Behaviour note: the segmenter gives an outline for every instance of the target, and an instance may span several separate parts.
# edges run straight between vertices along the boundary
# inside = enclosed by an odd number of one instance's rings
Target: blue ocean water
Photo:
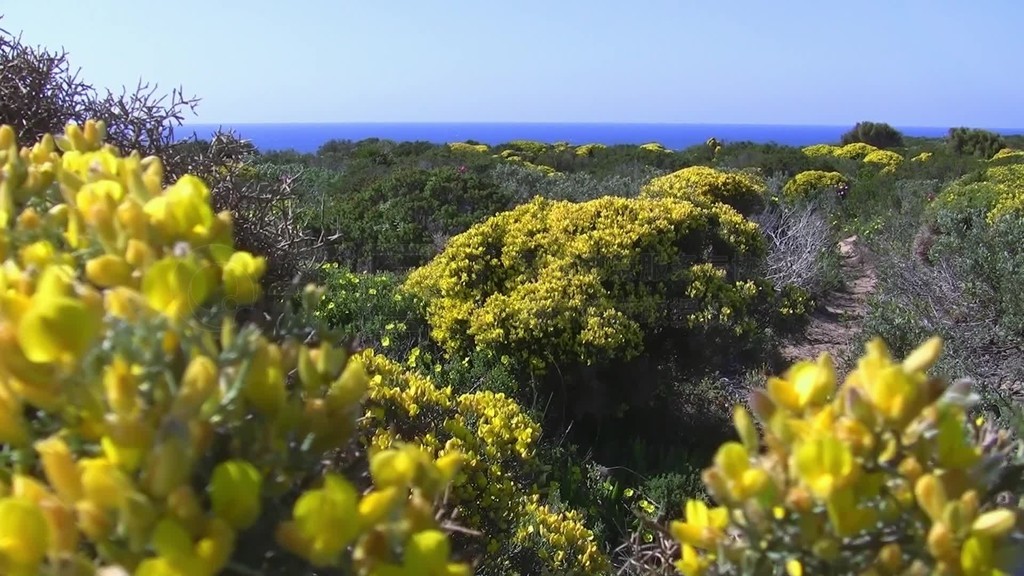
[[[368,138],[378,138],[399,141],[423,141],[443,143],[473,140],[490,145],[496,145],[519,139],[552,143],[561,141],[576,145],[595,143],[607,145],[627,144],[634,145],[656,142],[670,149],[680,149],[705,142],[712,137],[729,142],[747,141],[797,146],[821,143],[835,143],[852,126],[664,124],[503,123],[329,123],[247,124],[187,124],[175,130],[176,138],[187,138],[194,134],[205,140],[220,128],[234,132],[263,151],[292,149],[299,152],[314,152],[323,144],[332,139],[357,141]],[[938,137],[947,133],[949,127],[897,127],[907,136]],[[1002,134],[1023,134],[1024,129],[995,130]]]

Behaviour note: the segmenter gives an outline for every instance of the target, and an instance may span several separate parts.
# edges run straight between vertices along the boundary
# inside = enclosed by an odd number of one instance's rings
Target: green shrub
[[[865,143],[880,149],[902,147],[904,143],[902,133],[886,123],[879,123],[864,121],[856,124],[852,129],[841,136],[841,144],[845,145],[855,143]]]

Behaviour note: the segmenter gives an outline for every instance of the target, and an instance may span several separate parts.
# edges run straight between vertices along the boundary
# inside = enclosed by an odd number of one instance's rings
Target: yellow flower
[[[261,498],[262,478],[259,472],[250,462],[243,460],[232,460],[218,464],[213,473],[209,488],[213,512],[235,529],[240,530],[247,528],[255,522],[261,512]]]
[[[704,502],[697,500],[688,500],[685,509],[685,522],[679,521],[673,521],[670,525],[670,530],[674,538],[684,544],[702,549],[712,549],[723,536],[723,531],[728,521],[728,510],[723,507],[709,509]]]
[[[855,473],[855,464],[852,454],[847,446],[831,435],[824,435],[801,442],[794,455],[793,467],[815,496],[826,501],[836,489],[843,488]]]
[[[12,392],[4,380],[0,378],[0,443],[20,447],[26,445],[30,439],[26,421],[24,415],[23,405],[19,398]]]
[[[412,483],[418,468],[418,464],[411,451],[403,449],[388,449],[373,455],[370,460],[370,472],[375,485],[382,487],[388,487],[392,486],[405,487]]]
[[[252,357],[252,363],[247,374],[243,392],[245,399],[259,410],[269,415],[274,415],[279,411],[286,401],[285,377],[281,364],[282,359],[280,347],[272,344],[268,344],[261,338],[257,343],[256,349]]]
[[[293,509],[294,520],[281,525],[277,533],[277,540],[280,545],[304,557],[316,566],[326,566],[332,564],[344,548],[349,545],[358,533],[358,509],[357,504],[358,496],[354,488],[343,477],[330,473],[325,476],[323,488],[307,491],[296,502]]]
[[[38,506],[27,500],[9,497],[0,499],[0,568],[5,563],[9,563],[7,570],[17,573],[29,573],[39,565],[45,557],[49,544],[49,532],[45,516]]]
[[[921,396],[920,389],[925,377],[917,371],[909,372],[904,366],[894,363],[887,348],[881,339],[875,338],[866,345],[867,354],[859,360],[857,368],[847,379],[847,385],[858,388],[863,391],[866,398],[886,421],[893,425],[900,425],[913,415]],[[908,357],[909,367],[917,368],[928,360],[928,356],[916,356],[917,350]],[[925,354],[929,350],[924,348]]]
[[[204,355],[198,355],[193,357],[186,368],[172,409],[174,413],[184,418],[190,418],[196,415],[202,405],[211,397],[218,392],[218,368],[214,360]]]
[[[126,286],[130,284],[132,278],[133,268],[124,258],[110,254],[105,254],[89,260],[85,266],[86,277],[92,282],[98,286],[105,288],[116,286]]]
[[[782,378],[773,377],[768,379],[767,386],[769,394],[774,402],[792,411],[800,412],[810,406],[819,405],[828,400],[835,390],[836,384],[836,377],[833,363],[831,357],[826,353],[820,356],[816,362],[802,361],[797,363],[788,370]]]
[[[80,475],[76,464],[66,443],[58,436],[52,436],[46,439],[36,442],[34,446],[40,457],[45,475],[48,482],[66,503],[73,504],[83,496],[83,490]]]
[[[93,344],[102,326],[102,317],[95,309],[81,300],[68,295],[69,281],[64,276],[64,271],[49,266],[42,274],[35,292],[18,326],[18,341],[27,359],[38,363],[53,362],[61,359],[76,360]]]
[[[144,211],[163,233],[168,241],[186,240],[195,243],[201,243],[208,239],[215,218],[209,202],[209,188],[199,179],[189,174],[181,178],[161,195],[151,199],[144,205]]]
[[[233,253],[223,267],[222,278],[225,294],[231,302],[242,305],[250,304],[256,301],[260,294],[260,279],[266,271],[266,260],[262,257],[254,257],[251,253],[239,251]]]
[[[192,258],[165,257],[157,262],[145,272],[142,282],[142,292],[150,306],[174,320],[183,319],[204,303],[211,290],[207,275]]]
[[[767,486],[769,479],[766,472],[760,468],[751,466],[750,455],[747,450],[742,444],[735,442],[728,442],[719,447],[714,459],[715,466],[724,480],[730,497],[736,501],[743,501],[758,494]]]
[[[427,530],[414,534],[407,543],[403,557],[403,562],[408,569],[415,569],[419,574],[440,575],[444,573],[450,552],[450,548],[448,540],[444,533],[438,530]]]

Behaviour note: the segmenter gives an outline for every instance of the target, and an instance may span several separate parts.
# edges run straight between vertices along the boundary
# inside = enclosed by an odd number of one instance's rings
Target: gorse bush
[[[434,504],[457,473],[463,456],[453,450],[435,460],[415,445],[395,445],[366,454],[348,451],[370,381],[348,352],[298,317],[282,318],[280,334],[263,334],[252,326],[236,327],[231,310],[257,300],[264,259],[233,248],[231,214],[212,211],[209,191],[200,179],[186,175],[165,188],[160,158],[125,155],[103,143],[104,125],[92,121],[19,150],[12,127],[0,127],[0,214],[3,299],[0,303],[0,443],[0,571],[7,575],[92,574],[98,566],[118,565],[138,575],[214,575],[231,566],[250,572],[268,561],[263,554],[276,547],[309,566],[337,566],[359,574],[469,574],[469,566],[449,562],[450,544],[435,516]],[[348,476],[323,467],[328,455],[342,452],[355,461]],[[319,298],[312,288],[303,295],[311,306]],[[303,344],[311,335],[319,344]]]
[[[699,204],[714,203],[723,203],[734,208],[742,214],[747,215],[754,213],[762,207],[768,191],[762,179],[750,173],[738,171],[724,171],[702,166],[693,166],[653,179],[642,188],[641,196],[651,198],[670,197]]]
[[[903,156],[896,152],[885,150],[875,150],[865,155],[863,161],[868,164],[881,166],[883,172],[893,172],[902,165],[904,160]]]
[[[536,485],[541,466],[536,454],[541,429],[511,397],[488,391],[457,394],[449,387],[442,388],[380,355],[367,350],[356,358],[372,377],[364,429],[364,442],[372,449],[387,449],[397,442],[414,442],[435,457],[441,458],[450,453],[462,454],[464,465],[453,479],[448,504],[458,509],[461,521],[469,528],[482,532],[482,538],[458,539],[463,546],[484,555],[476,573],[502,574],[513,557],[535,571],[539,567],[552,573],[600,574],[609,567],[608,558],[599,550],[593,534],[574,511],[555,511],[542,501]]]
[[[482,222],[453,239],[437,258],[409,275],[405,288],[425,301],[433,338],[453,354],[479,348],[524,359],[540,374],[548,370],[554,362],[598,362],[634,356],[642,349],[643,327],[665,322],[666,285],[674,283],[702,306],[688,317],[692,323],[709,322],[717,318],[742,331],[746,300],[755,297],[759,289],[755,284],[733,283],[725,278],[725,271],[706,264],[709,253],[725,258],[759,254],[764,245],[755,225],[724,204],[703,207],[675,199],[625,199],[608,197],[583,203],[552,202],[540,198]]]
[[[869,343],[855,370],[839,385],[830,357],[796,363],[782,378],[769,378],[766,392],[754,391],[749,404],[764,430],[761,437],[749,412],[738,406],[734,418],[741,441],[724,443],[703,478],[716,507],[695,499],[686,504],[685,519],[671,523],[671,532],[683,547],[677,566],[683,574],[768,574],[784,565],[787,574],[923,574],[992,575],[1008,573],[1020,559],[1021,526],[1017,506],[999,506],[994,501],[1012,467],[1005,465],[1013,447],[1000,434],[990,438],[968,422],[968,410],[977,399],[966,380],[951,384],[926,374],[941,352],[941,340],[933,337],[901,362],[894,361],[881,339]]]
[[[850,185],[848,179],[840,173],[832,171],[809,170],[798,173],[786,183],[782,190],[783,196],[790,199],[807,199],[815,197],[820,193],[838,191],[841,187]]]

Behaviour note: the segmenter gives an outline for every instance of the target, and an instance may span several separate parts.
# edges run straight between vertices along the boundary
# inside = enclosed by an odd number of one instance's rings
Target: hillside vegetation
[[[69,74],[66,55],[33,48],[4,33],[0,47],[0,574],[329,575],[906,574],[997,575],[1020,566],[1024,365],[1024,139],[957,127],[943,139],[910,139],[884,123],[860,122],[838,142],[802,147],[711,140],[688,149],[515,141],[501,144],[331,140],[313,154],[257,150],[230,133],[178,142],[168,135],[195,100],[149,93],[101,96]]]

